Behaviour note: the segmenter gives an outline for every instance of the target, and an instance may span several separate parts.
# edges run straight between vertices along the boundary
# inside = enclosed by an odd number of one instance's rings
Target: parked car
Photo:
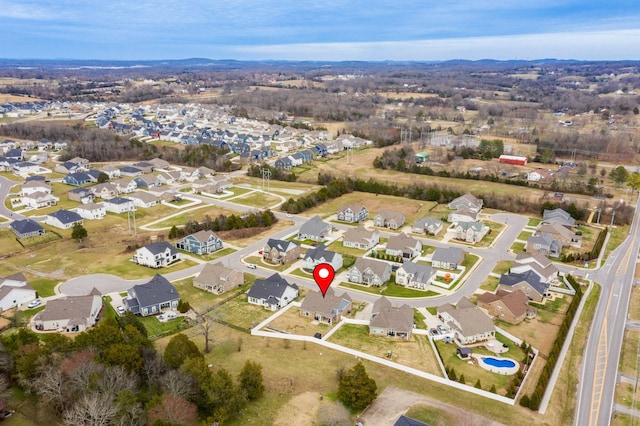
[[[248,263],[250,264],[247,264],[247,268],[252,269],[256,269],[257,267],[258,266],[252,263]]]
[[[41,305],[42,304],[42,300],[40,299],[35,299],[28,304],[28,308],[30,309],[35,308]]]
[[[124,315],[125,311],[125,308],[121,305],[120,305],[116,307],[116,309],[118,313],[118,314],[123,315]]]
[[[437,325],[437,328],[441,335],[442,334],[446,334],[447,332],[447,331],[444,326],[440,325]]]

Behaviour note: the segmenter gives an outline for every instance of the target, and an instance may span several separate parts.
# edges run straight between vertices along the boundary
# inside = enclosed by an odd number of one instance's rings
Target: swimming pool
[[[516,366],[516,364],[513,360],[507,359],[498,359],[490,357],[481,357],[482,361],[487,364],[493,367],[502,368],[512,368]]]

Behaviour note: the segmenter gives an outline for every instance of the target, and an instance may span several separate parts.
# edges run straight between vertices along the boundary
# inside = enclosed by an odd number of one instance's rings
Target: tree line
[[[279,221],[271,210],[263,210],[249,213],[241,216],[234,214],[227,216],[221,214],[214,218],[206,215],[203,221],[190,220],[182,227],[173,226],[169,233],[169,239],[180,238],[202,230],[215,232],[251,228],[267,228]]]

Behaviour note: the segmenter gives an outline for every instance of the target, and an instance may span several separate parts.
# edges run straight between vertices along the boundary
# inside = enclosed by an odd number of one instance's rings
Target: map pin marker
[[[320,289],[323,296],[324,297],[335,276],[335,270],[330,264],[324,263],[316,265],[313,271],[313,276],[316,283]]]

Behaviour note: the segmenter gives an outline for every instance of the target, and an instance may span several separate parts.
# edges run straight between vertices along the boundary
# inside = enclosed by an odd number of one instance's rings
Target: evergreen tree
[[[195,357],[203,358],[203,356],[198,349],[194,342],[193,342],[185,335],[180,333],[172,337],[164,351],[164,359],[166,364],[171,368],[179,368],[187,359]]]
[[[264,388],[262,372],[262,366],[254,361],[247,360],[244,365],[238,376],[239,385],[246,393],[248,400],[255,400],[260,398],[264,392]]]
[[[339,382],[337,397],[344,405],[354,410],[360,411],[367,407],[370,403],[374,401],[377,395],[377,387],[376,382],[367,375],[364,365],[360,362],[349,370],[345,372]]]
[[[87,238],[88,234],[87,230],[83,227],[83,225],[79,223],[75,223],[73,226],[72,233],[72,238],[77,241],[81,241]]]

